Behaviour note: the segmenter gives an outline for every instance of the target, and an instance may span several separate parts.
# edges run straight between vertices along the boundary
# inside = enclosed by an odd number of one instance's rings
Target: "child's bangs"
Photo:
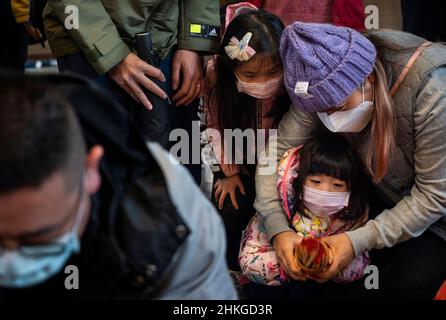
[[[254,65],[253,68],[254,68],[260,72],[261,71],[268,71],[271,69],[282,68],[282,62],[279,56],[278,56],[271,54],[255,54],[252,58],[245,62],[240,63],[240,67],[241,66],[248,63]]]
[[[310,166],[308,174],[311,175],[324,175],[337,178],[346,182],[349,186],[351,182],[351,173],[352,171],[351,164],[346,154],[342,154],[333,148],[333,150],[316,150],[313,154],[310,160]]]

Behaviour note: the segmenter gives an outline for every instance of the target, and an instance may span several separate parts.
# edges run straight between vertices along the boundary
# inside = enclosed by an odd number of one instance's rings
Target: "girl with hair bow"
[[[289,107],[290,101],[283,85],[283,69],[279,51],[280,39],[284,26],[279,18],[248,3],[239,3],[227,7],[225,30],[218,55],[208,62],[203,99],[203,107],[207,115],[208,129],[216,129],[209,131],[208,138],[222,170],[214,176],[214,185],[212,195],[213,202],[219,210],[225,224],[227,233],[227,258],[230,269],[239,271],[238,254],[242,232],[254,213],[253,203],[255,198],[254,177],[255,163],[247,163],[248,153],[256,151],[256,147],[250,145],[246,147],[235,145],[235,151],[243,160],[243,164],[238,164],[229,156],[225,156],[225,147],[227,142],[224,136],[224,129],[240,129],[244,131],[248,129],[265,129],[267,139],[269,130],[276,127]]]

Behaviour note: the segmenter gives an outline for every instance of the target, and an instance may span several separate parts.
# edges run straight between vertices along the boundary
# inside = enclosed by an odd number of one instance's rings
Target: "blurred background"
[[[305,20],[316,22],[322,22],[335,23],[332,14],[333,6],[342,5],[346,15],[354,15],[358,13],[358,3],[362,5],[363,14],[368,6],[373,5],[379,9],[379,27],[402,30],[416,34],[432,41],[446,41],[446,1],[442,0],[346,0],[339,1],[335,0],[283,0],[279,1],[261,0],[254,0],[249,2],[278,14],[284,21]],[[29,9],[30,3],[38,7],[45,3],[45,0],[0,0],[0,21],[3,44],[0,48],[0,67],[6,67],[16,69],[21,69],[29,73],[43,72],[48,73],[57,73],[57,62],[53,58],[47,42],[35,38],[36,33],[44,38],[43,31],[33,27],[29,21],[30,14]],[[229,4],[236,3],[242,1],[220,0],[222,11]],[[280,8],[287,8],[287,17]]]

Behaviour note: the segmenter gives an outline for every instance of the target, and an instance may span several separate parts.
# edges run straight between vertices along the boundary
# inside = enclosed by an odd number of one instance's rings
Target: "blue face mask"
[[[23,246],[16,250],[5,250],[0,247],[0,286],[14,288],[20,288],[34,286],[47,280],[54,275],[61,271],[72,254],[80,252],[80,244],[78,236],[78,232],[85,209],[86,201],[81,192],[80,196],[83,198],[79,203],[76,214],[74,224],[70,232],[65,234],[48,244],[36,246]]]

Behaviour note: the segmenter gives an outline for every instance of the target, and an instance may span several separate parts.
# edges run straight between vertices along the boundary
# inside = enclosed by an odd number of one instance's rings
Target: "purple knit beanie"
[[[285,73],[284,77],[287,90],[295,106],[309,112],[322,112],[339,105],[351,95],[353,91],[361,85],[372,71],[376,58],[376,49],[370,41],[359,33],[350,28],[333,26],[328,24],[320,24],[295,22],[285,29],[281,38],[280,51],[284,65]]]

